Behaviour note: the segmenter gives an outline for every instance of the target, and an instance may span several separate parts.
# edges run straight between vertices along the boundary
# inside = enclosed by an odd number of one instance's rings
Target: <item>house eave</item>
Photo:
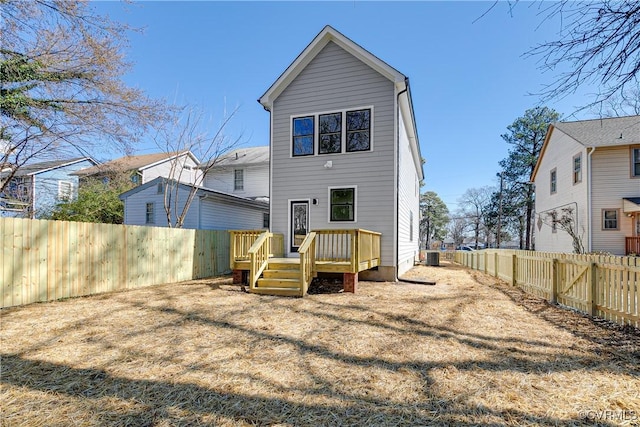
[[[404,85],[405,77],[404,75],[357,44],[327,24],[323,29],[299,55],[258,100],[258,101],[266,110],[271,111],[274,102],[277,98],[300,73],[318,54],[329,42],[333,42],[346,51],[394,83],[396,87]]]

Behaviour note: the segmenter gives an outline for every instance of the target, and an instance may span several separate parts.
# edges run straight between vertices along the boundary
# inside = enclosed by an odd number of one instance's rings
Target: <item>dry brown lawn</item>
[[[248,295],[225,279],[205,280],[2,310],[0,339],[2,363],[0,401],[2,426],[79,426],[314,425],[357,426],[438,425],[638,425],[640,413],[640,336],[636,330],[622,330],[549,305],[480,273],[449,265],[441,267],[415,267],[409,276],[437,281],[437,286],[360,282],[358,293],[314,294],[303,299]]]

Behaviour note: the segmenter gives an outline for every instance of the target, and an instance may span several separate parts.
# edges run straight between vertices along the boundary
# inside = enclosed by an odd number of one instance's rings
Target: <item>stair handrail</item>
[[[308,233],[298,249],[298,251],[300,258],[300,296],[304,296],[307,292],[310,283],[313,277],[315,270],[315,251],[316,247],[315,243],[316,235],[316,231]]]
[[[250,248],[248,252],[250,262],[249,281],[250,289],[255,289],[257,280],[268,265],[270,250],[270,244],[272,233],[265,231],[259,236]]]

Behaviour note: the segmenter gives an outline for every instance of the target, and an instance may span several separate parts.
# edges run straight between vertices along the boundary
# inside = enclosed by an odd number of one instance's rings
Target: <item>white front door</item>
[[[291,252],[297,252],[299,247],[304,240],[309,229],[309,201],[290,201],[290,248]]]

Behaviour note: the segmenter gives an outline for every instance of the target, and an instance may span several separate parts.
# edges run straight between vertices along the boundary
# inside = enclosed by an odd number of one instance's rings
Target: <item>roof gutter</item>
[[[396,171],[396,182],[394,188],[396,206],[395,209],[396,210],[395,215],[396,219],[395,223],[396,227],[395,233],[394,262],[395,265],[394,270],[394,280],[397,280],[398,275],[399,249],[399,233],[400,229],[399,224],[399,206],[400,208],[399,199],[399,190],[398,188],[400,180],[400,133],[399,119],[400,111],[400,96],[404,93],[408,93],[409,88],[408,83],[408,78],[405,76],[404,84],[404,88],[397,93],[396,98],[396,102],[397,108],[395,113],[396,129],[396,142],[395,140],[396,163],[395,167]]]
[[[592,218],[592,194],[591,196],[592,188],[592,155],[596,149],[596,147],[587,147],[588,152],[587,155],[587,166],[588,170],[587,179],[587,228],[588,232],[587,239],[587,251],[588,253],[592,252],[592,237],[593,233]]]

